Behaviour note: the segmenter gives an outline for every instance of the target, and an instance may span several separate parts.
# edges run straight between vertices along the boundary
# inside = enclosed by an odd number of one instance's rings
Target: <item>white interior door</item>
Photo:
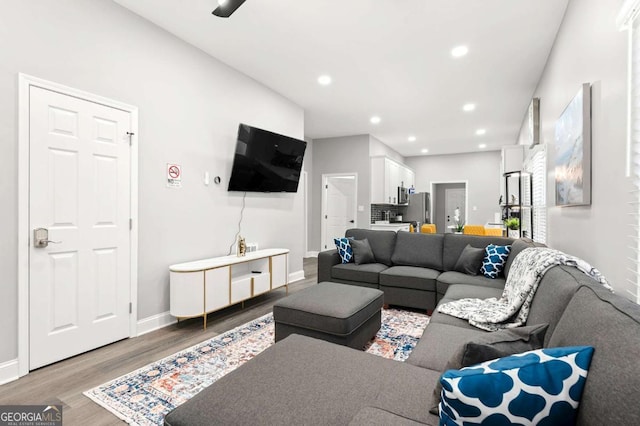
[[[333,239],[337,237],[343,237],[346,230],[357,226],[356,219],[356,203],[357,205],[356,194],[357,184],[355,175],[337,175],[335,176],[326,176],[324,180],[324,196],[323,235],[322,250],[326,250],[334,247]]]
[[[454,217],[456,208],[460,209],[460,219],[462,224],[466,222],[465,212],[466,210],[466,189],[462,188],[447,188],[445,191],[445,212],[447,220],[446,224],[447,228],[446,232],[450,232],[449,226],[455,225]]]
[[[48,239],[53,241],[45,247],[37,247],[32,231],[29,255],[29,368],[34,369],[129,336],[131,250],[130,245],[131,185],[131,152],[127,132],[131,130],[131,113],[37,87],[31,86],[29,94],[29,188],[29,223],[31,229],[48,228]]]

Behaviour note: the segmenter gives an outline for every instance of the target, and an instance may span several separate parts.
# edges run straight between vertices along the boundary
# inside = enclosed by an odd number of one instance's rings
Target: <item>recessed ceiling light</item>
[[[469,112],[475,110],[476,107],[475,104],[471,103],[468,103],[464,105],[463,108],[464,111]]]
[[[425,148],[426,149],[422,149],[421,151],[424,155],[425,154],[429,152],[429,150]]]
[[[484,149],[488,146],[486,144],[482,143],[483,144],[479,144],[478,146],[480,149]]]
[[[476,135],[485,135],[486,133],[486,129],[477,129],[476,131]]]
[[[327,75],[321,75],[317,80],[320,85],[324,85],[325,86],[331,84],[332,80],[331,76]]]
[[[408,137],[408,141],[411,142],[415,142],[417,140],[416,136],[411,135],[411,136]]]
[[[454,57],[458,58],[464,56],[468,53],[468,49],[469,50],[467,46],[462,45],[456,47],[452,49],[451,54]]]
[[[377,124],[381,122],[381,118],[378,116],[373,116],[370,118],[370,122],[373,124]]]

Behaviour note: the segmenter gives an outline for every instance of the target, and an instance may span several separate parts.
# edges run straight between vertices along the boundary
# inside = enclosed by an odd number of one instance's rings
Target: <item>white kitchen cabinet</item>
[[[288,249],[267,249],[247,253],[244,257],[228,256],[206,259],[178,264],[170,265],[170,312],[172,316],[179,318],[204,317],[204,325],[206,329],[207,314],[283,286],[288,289]]]
[[[398,187],[403,186],[407,188],[415,184],[415,175],[413,171],[405,165],[398,162],[387,157],[371,157],[371,204],[398,204]]]

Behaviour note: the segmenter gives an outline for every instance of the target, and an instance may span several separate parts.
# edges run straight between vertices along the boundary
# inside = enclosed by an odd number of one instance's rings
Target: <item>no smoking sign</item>
[[[180,165],[167,163],[167,187],[176,188],[180,188],[182,179],[182,169]]]

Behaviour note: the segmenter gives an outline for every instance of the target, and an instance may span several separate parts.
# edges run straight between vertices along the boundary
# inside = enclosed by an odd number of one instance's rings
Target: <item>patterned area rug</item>
[[[155,425],[162,424],[165,414],[184,402],[226,374],[232,371],[273,344],[274,336],[274,324],[272,314],[266,315],[206,341],[165,358],[85,392],[85,395],[121,419],[132,425]],[[421,336],[430,319],[427,315],[414,312],[392,309],[382,310],[382,326],[376,337],[364,348],[367,352],[386,358],[403,361],[407,358]]]

